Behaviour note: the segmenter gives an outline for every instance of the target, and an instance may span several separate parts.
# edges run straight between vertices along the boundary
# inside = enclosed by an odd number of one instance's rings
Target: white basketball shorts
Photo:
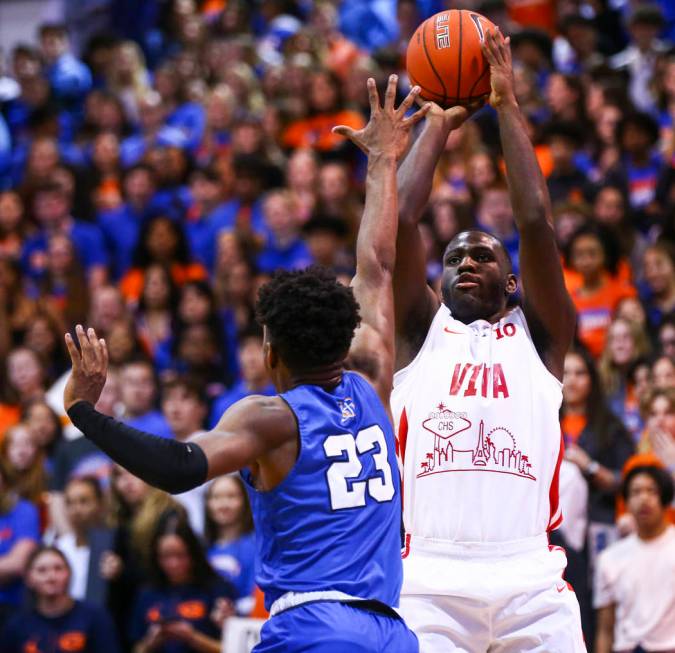
[[[578,602],[572,588],[561,578],[567,563],[563,548],[549,546],[546,534],[525,540],[497,543],[474,543],[462,544],[407,536],[406,549],[403,554],[404,580],[399,611],[420,640],[420,653],[535,653],[585,653]]]

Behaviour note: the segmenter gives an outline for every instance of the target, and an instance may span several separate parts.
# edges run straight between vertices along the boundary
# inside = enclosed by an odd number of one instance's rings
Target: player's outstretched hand
[[[342,125],[334,127],[332,131],[348,138],[367,154],[372,157],[382,155],[390,155],[399,160],[406,151],[408,146],[412,127],[416,124],[426,115],[430,108],[429,103],[423,106],[411,116],[406,117],[406,113],[412,106],[419,94],[421,88],[414,86],[397,110],[394,105],[398,78],[395,74],[389,77],[383,108],[381,105],[374,78],[369,78],[367,82],[371,112],[370,120],[364,128],[358,130]]]
[[[64,406],[66,410],[79,401],[86,401],[95,405],[99,398],[106,380],[108,361],[108,354],[105,340],[97,338],[94,328],[89,328],[87,332],[81,325],[76,325],[76,333],[80,346],[79,352],[71,334],[66,334],[65,339],[72,363],[72,369],[64,390]]]
[[[510,37],[505,38],[498,28],[487,32],[481,46],[484,55],[490,67],[491,89],[489,100],[490,105],[496,109],[507,104],[516,103],[515,91],[510,44]]]

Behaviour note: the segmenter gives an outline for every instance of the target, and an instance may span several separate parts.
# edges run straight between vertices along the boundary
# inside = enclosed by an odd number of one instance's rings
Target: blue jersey
[[[345,372],[339,386],[330,392],[314,385],[301,385],[281,395],[295,414],[299,429],[299,452],[297,461],[285,479],[272,491],[260,492],[250,488],[251,502],[257,534],[256,581],[265,594],[266,608],[286,592],[340,591],[354,597],[381,601],[390,606],[398,606],[402,577],[400,553],[401,502],[394,434],[384,407],[371,385],[356,373]],[[242,474],[250,486],[250,472]]]

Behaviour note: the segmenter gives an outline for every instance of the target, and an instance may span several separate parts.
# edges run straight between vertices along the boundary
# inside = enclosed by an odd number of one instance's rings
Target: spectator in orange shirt
[[[189,280],[198,280],[207,278],[207,272],[201,264],[190,261],[188,246],[185,235],[181,227],[169,218],[164,216],[158,216],[145,224],[139,236],[138,245],[135,253],[133,266],[122,279],[120,286],[122,292],[127,302],[136,303],[140,298],[144,286],[145,274],[150,265],[155,263],[169,268],[174,283],[179,286]]]
[[[324,152],[336,149],[344,143],[344,138],[332,133],[332,129],[335,125],[342,124],[359,130],[366,124],[363,116],[357,112],[343,109],[343,104],[340,80],[335,74],[325,70],[315,71],[311,76],[309,84],[309,114],[307,118],[292,122],[285,131],[282,137],[283,146],[289,148],[311,147]]]
[[[577,312],[577,329],[578,339],[597,359],[605,346],[606,334],[616,307],[623,298],[635,296],[637,291],[633,286],[611,276],[616,272],[617,258],[611,235],[596,225],[587,225],[578,229],[569,242],[566,255],[567,265],[582,276],[582,283],[578,287],[568,288]]]

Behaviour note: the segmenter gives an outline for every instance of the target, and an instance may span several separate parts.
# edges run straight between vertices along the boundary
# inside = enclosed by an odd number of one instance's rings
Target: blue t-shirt
[[[120,420],[129,426],[139,430],[147,432],[163,438],[172,439],[173,434],[169,425],[162,413],[156,410],[152,410],[142,415],[127,419]]]
[[[72,241],[75,251],[80,262],[86,271],[95,266],[108,266],[108,255],[103,235],[100,229],[95,225],[73,220],[67,234]],[[39,231],[25,242],[22,254],[22,263],[25,273],[32,278],[38,278],[44,273],[46,264],[46,255],[48,248],[48,234],[44,231]]]
[[[148,588],[140,592],[135,603],[129,629],[129,640],[136,643],[142,639],[151,625],[171,620],[183,620],[189,622],[196,631],[215,639],[220,639],[220,631],[211,619],[210,615],[218,599],[223,598],[231,600],[236,599],[235,590],[231,584],[218,577],[207,587],[198,587],[190,585],[162,588]],[[154,653],[193,653],[194,649],[179,641],[171,640],[156,648]]]
[[[40,538],[38,510],[35,505],[20,498],[8,513],[0,514],[0,556],[8,554],[17,543],[23,540],[28,540],[38,543]],[[21,604],[23,589],[23,583],[21,579],[17,579],[8,583],[0,583],[0,604],[7,604],[17,607]]]
[[[296,270],[305,268],[313,263],[313,258],[306,243],[302,239],[297,238],[290,243],[284,246],[279,246],[270,236],[266,245],[257,258],[257,266],[261,273],[271,273],[279,269],[290,270]]]
[[[402,577],[402,566],[400,554],[401,499],[394,433],[385,409],[373,387],[357,373],[344,372],[340,384],[329,392],[316,385],[301,385],[281,395],[296,416],[299,432],[299,454],[294,466],[280,484],[270,491],[256,491],[249,469],[240,472],[248,486],[257,537],[256,583],[264,591],[266,608],[286,592],[339,591],[356,598],[379,601],[393,607],[398,606]]]
[[[255,585],[255,532],[244,535],[234,541],[224,544],[214,544],[207,550],[207,557],[212,566],[223,578],[234,586],[238,599],[253,595]]]
[[[242,399],[253,394],[272,396],[276,394],[275,386],[270,383],[262,388],[255,391],[250,390],[244,381],[240,381],[219,396],[215,398],[211,410],[209,421],[209,428],[214,428],[217,424],[224,413],[231,405]]]
[[[116,632],[110,617],[102,608],[86,602],[75,601],[73,607],[63,615],[56,617],[43,616],[35,610],[21,611],[9,620],[4,630],[1,649],[5,653],[121,653]]]

